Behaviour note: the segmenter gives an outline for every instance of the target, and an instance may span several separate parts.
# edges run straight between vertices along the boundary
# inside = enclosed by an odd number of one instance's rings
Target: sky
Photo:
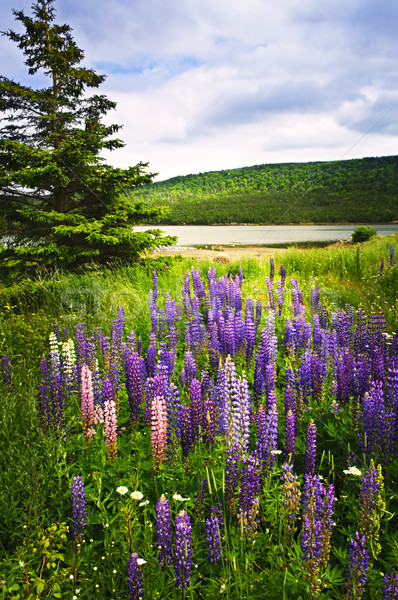
[[[107,162],[122,168],[149,161],[149,171],[158,173],[157,180],[188,174],[270,163],[327,161],[398,154],[398,1],[392,0],[233,0],[56,0],[56,23],[71,25],[76,43],[86,53],[83,65],[108,76],[98,91],[117,103],[117,108],[106,116],[107,122],[124,125],[118,135],[127,144],[124,148],[105,155]],[[35,77],[27,76],[22,53],[6,36],[0,36],[0,74],[35,87]],[[31,14],[31,0],[2,0],[0,8],[0,29],[22,31],[12,13],[12,8]]]

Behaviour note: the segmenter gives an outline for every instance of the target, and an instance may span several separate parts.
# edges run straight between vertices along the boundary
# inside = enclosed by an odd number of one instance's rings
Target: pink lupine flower
[[[113,399],[107,399],[104,404],[104,428],[106,447],[107,445],[108,459],[113,462],[116,458],[117,452],[117,435],[116,412],[116,408],[115,403]]]
[[[94,405],[92,381],[91,372],[87,365],[83,365],[81,372],[81,412],[83,424],[83,430],[86,442],[90,442],[95,432],[92,426],[94,422],[95,412]]]
[[[165,399],[161,396],[155,396],[151,404],[151,435],[153,460],[155,469],[159,467],[164,461],[166,452],[167,422],[167,411]]]

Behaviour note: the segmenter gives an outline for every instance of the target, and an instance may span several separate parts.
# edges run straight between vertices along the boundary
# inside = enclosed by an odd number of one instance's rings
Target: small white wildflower
[[[124,486],[119,486],[116,490],[119,494],[124,495],[128,492],[128,488]]]
[[[24,567],[24,562],[21,560],[18,561],[19,566],[23,569]]]
[[[149,500],[146,500],[140,503],[139,504],[140,507],[145,506],[149,504]]]
[[[357,476],[361,476],[362,474],[360,470],[356,467],[354,466],[352,466],[345,470],[343,470],[343,472],[344,474]]]
[[[173,499],[178,501],[182,501],[183,499],[183,498],[179,493],[178,495],[177,493],[173,495]]]
[[[272,450],[271,453],[273,455],[278,455],[282,454],[282,450]]]
[[[114,568],[113,573],[116,574],[117,572],[116,568],[115,570]]]
[[[133,500],[141,500],[143,498],[143,494],[139,491],[133,491],[130,495]]]
[[[148,562],[142,558],[137,558],[137,565],[141,566],[142,565],[146,564]]]
[[[221,586],[220,591],[221,595],[225,590],[226,588],[226,584],[224,582]]]
[[[95,571],[97,571],[97,566],[94,566],[93,569]]]
[[[73,580],[74,579],[74,575],[72,573],[70,576],[69,574],[69,579]]]

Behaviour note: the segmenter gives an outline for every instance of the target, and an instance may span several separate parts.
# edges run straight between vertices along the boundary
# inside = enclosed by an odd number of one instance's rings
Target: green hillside
[[[398,219],[398,156],[391,156],[327,162],[269,164],[176,177],[130,192],[131,200],[145,199],[151,206],[166,205],[170,207],[170,211],[162,221],[163,224],[266,223],[335,222],[350,222],[379,223],[388,222]]]

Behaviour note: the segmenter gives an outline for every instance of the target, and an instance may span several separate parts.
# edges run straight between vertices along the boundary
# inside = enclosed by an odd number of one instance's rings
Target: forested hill
[[[171,178],[131,192],[132,201],[143,199],[151,205],[168,205],[171,211],[162,220],[163,224],[264,223],[345,222],[383,223],[398,220],[398,156],[390,156],[328,162],[267,164],[222,171],[215,171]]]

